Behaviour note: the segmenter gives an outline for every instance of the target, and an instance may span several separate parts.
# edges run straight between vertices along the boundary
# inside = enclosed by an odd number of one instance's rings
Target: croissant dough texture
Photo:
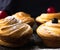
[[[37,33],[43,40],[46,45],[50,47],[60,47],[60,20],[58,20],[58,23],[52,23],[52,21],[49,21],[39,26],[36,31],[37,31]]]
[[[27,23],[31,25],[35,24],[34,23],[34,18],[31,17],[31,15],[24,12],[18,12],[12,15],[13,16],[18,20],[20,20],[24,23]]]
[[[28,40],[26,39],[30,39],[31,35],[32,35],[33,31],[30,25],[29,25],[25,23],[18,22],[18,20],[17,20],[13,17],[9,16],[5,18],[0,20],[1,21],[0,24],[0,45],[2,45],[12,47],[20,46],[25,44]]]
[[[54,18],[56,18],[60,19],[60,13],[44,13],[40,15],[41,16],[36,17],[36,21],[40,23],[44,23]]]

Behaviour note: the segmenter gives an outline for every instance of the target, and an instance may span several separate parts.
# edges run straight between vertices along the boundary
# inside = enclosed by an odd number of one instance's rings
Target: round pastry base
[[[13,47],[20,47],[27,43],[27,41],[25,41],[21,43],[15,43],[17,44],[13,43],[15,44],[11,43],[10,43],[0,40],[0,45],[2,46]]]
[[[60,41],[55,40],[53,39],[49,40],[51,39],[43,39],[44,44],[48,47],[53,48],[60,48]]]

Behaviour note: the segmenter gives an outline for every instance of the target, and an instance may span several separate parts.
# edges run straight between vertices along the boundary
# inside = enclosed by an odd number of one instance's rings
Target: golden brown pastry
[[[19,21],[15,19],[15,18],[11,16],[7,16],[6,18],[0,19],[0,27],[5,25],[9,25],[14,24],[20,22],[18,23],[22,23],[22,21]]]
[[[36,22],[40,23],[44,23],[54,18],[56,18],[60,19],[60,13],[44,13],[40,15],[41,16],[36,17]]]
[[[53,22],[52,24],[52,21],[49,21],[39,26],[36,31],[38,35],[42,38],[45,45],[49,47],[60,47],[60,21],[59,19],[57,24],[57,22],[55,23]]]
[[[0,24],[0,45],[6,46],[9,47],[15,47],[22,46],[27,43],[30,39],[31,36],[33,32],[32,28],[30,27],[31,26],[25,23],[21,23],[17,21],[17,20],[13,18],[8,17],[6,18],[4,19],[6,20],[2,19],[0,21],[1,21]],[[9,21],[9,19],[10,19],[10,20]]]
[[[24,12],[18,12],[12,15],[13,16],[18,20],[20,20],[24,23],[28,23],[29,25],[33,25],[34,23],[34,19],[30,16],[31,15]]]

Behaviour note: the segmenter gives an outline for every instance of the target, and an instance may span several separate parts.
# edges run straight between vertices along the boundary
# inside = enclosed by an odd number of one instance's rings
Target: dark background
[[[31,16],[35,17],[41,14],[42,13],[46,13],[47,8],[51,6],[55,7],[56,11],[59,12],[60,10],[60,0],[0,0],[0,10],[4,10],[8,12],[9,15],[11,15],[19,11],[23,11],[27,13],[31,14]]]

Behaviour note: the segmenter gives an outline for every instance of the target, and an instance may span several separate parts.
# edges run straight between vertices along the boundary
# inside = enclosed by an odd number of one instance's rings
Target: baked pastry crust
[[[25,23],[21,23],[19,22],[14,18],[6,17],[8,18],[1,19],[0,22],[1,20],[0,25],[0,45],[6,46],[9,47],[15,47],[22,46],[28,42],[33,32],[32,28],[30,27],[31,26]],[[10,19],[10,20],[9,21],[9,19]]]
[[[41,16],[36,17],[36,22],[43,23],[44,23],[54,18],[56,18],[60,19],[60,13],[44,13],[40,15]]]
[[[52,23],[52,21],[49,21],[39,26],[36,31],[39,36],[43,39],[43,41],[45,44],[46,45],[49,47],[60,47],[60,20],[58,20],[58,23]]]
[[[31,17],[31,15],[24,12],[18,12],[12,15],[12,16],[16,18],[18,20],[20,20],[24,23],[28,23],[29,25],[33,25],[34,23],[34,18]]]
[[[19,20],[17,20],[13,17],[12,16],[8,16],[8,17],[1,19],[0,20],[0,28],[2,26],[9,25],[13,24],[18,23],[18,21]],[[22,23],[22,21],[20,21],[19,23]]]

